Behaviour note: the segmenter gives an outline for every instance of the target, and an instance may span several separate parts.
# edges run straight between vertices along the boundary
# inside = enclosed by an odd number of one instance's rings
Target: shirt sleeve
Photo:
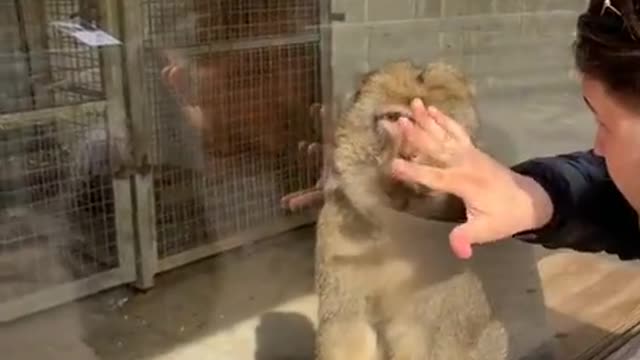
[[[541,185],[549,195],[554,206],[554,213],[549,223],[542,228],[517,234],[514,237],[526,242],[538,244],[550,249],[565,248],[586,252],[604,252],[616,255],[623,260],[640,259],[640,231],[637,213],[620,192],[609,176],[603,158],[596,155],[593,151],[589,150],[555,156],[535,158],[516,165],[512,168],[515,172],[531,177]]]

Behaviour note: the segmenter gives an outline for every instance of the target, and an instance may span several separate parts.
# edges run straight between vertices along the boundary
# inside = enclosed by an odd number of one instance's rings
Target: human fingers
[[[462,189],[458,189],[459,185],[446,169],[432,167],[401,159],[396,159],[392,161],[391,170],[391,175],[396,179],[407,182],[417,183],[437,191],[441,191],[451,193],[460,196]]]
[[[462,143],[466,145],[470,143],[470,139],[468,133],[461,124],[451,118],[442,112],[434,106],[430,106],[426,111],[430,119],[434,120],[434,122],[439,125],[439,129],[440,128],[450,136]]]
[[[479,218],[473,218],[462,224],[455,227],[451,232],[449,238],[450,244],[453,251],[459,258],[468,259],[472,257],[473,253],[472,246],[476,244],[483,244],[495,241],[504,237],[504,236],[497,231],[496,224],[486,217],[481,217]]]
[[[398,123],[406,143],[405,147],[411,150],[414,155],[421,159],[417,162],[423,162],[429,159],[443,165],[447,164],[450,157],[449,151],[447,149],[448,145],[446,141],[440,141],[435,138],[428,132],[423,129],[419,126],[413,124],[412,122],[405,118],[401,118]]]
[[[463,234],[458,233],[454,233],[457,229],[456,227],[450,234],[449,239],[451,248],[453,252],[458,258],[465,259],[470,259],[473,254],[473,250],[471,245],[471,241]]]
[[[412,112],[417,126],[423,129],[434,141],[439,142],[445,141],[448,135],[442,125],[435,121],[425,107],[425,106],[421,99],[414,99],[411,104]]]

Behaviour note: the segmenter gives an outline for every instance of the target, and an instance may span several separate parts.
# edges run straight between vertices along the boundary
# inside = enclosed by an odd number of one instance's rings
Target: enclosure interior
[[[314,290],[315,222],[318,206],[289,210],[282,208],[285,195],[317,186],[323,164],[322,149],[332,135],[326,130],[347,108],[362,75],[392,60],[410,60],[421,67],[440,59],[460,67],[474,82],[481,121],[481,141],[486,151],[507,165],[533,157],[591,148],[595,124],[581,97],[579,79],[574,70],[571,49],[577,16],[586,7],[586,0],[134,0],[0,0],[0,295],[0,349],[22,359],[313,359],[318,300]],[[602,359],[630,335],[638,320],[638,269],[607,255],[552,251],[513,240],[478,251],[484,269],[503,291],[490,294],[506,318],[512,319],[514,344],[524,356],[549,345],[559,358]],[[97,30],[113,36],[115,43],[98,46]]]

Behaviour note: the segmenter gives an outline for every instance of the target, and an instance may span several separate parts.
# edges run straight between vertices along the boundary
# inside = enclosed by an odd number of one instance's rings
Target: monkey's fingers
[[[173,65],[170,64],[162,68],[161,73],[161,79],[165,85],[170,85],[169,80],[168,82],[169,76],[169,74],[173,68]]]
[[[324,195],[321,188],[315,187],[313,188],[307,189],[285,195],[281,200],[281,206],[287,210],[291,211],[295,211],[303,208],[310,207],[317,205],[322,203],[324,199]]]
[[[190,126],[196,129],[203,130],[206,126],[204,115],[201,108],[199,106],[195,106],[185,105],[182,109],[183,112],[189,125]]]
[[[323,120],[325,115],[325,108],[323,104],[319,103],[313,103],[309,108],[309,115],[312,120]]]
[[[180,103],[186,103],[186,98],[185,94],[187,86],[186,77],[185,79],[184,70],[174,65],[168,65],[161,70],[161,74],[162,82],[173,92],[174,92]]]
[[[302,153],[307,156],[317,156],[315,157],[322,155],[323,148],[322,144],[321,144],[317,142],[312,142],[300,141],[298,144],[298,151]]]

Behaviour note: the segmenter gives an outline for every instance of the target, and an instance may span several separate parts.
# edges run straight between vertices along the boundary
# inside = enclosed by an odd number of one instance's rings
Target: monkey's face
[[[434,63],[422,68],[407,61],[388,63],[375,71],[365,75],[362,80],[354,101],[365,98],[376,103],[373,121],[385,119],[391,121],[395,121],[402,116],[412,118],[410,103],[417,98],[421,99],[426,106],[433,105],[449,115],[454,117],[458,109],[469,106],[474,103],[475,91],[472,85],[461,71],[451,65],[440,62]],[[463,117],[454,118],[471,131],[475,130],[477,119],[473,118]]]
[[[475,92],[472,85],[461,71],[450,65],[440,62],[433,63],[425,67],[419,67],[407,61],[400,61],[386,64],[378,69],[365,75],[361,81],[357,92],[354,97],[354,107],[359,114],[358,119],[363,127],[370,127],[376,143],[378,165],[385,169],[390,166],[391,159],[400,156],[401,144],[395,143],[380,121],[397,121],[400,117],[413,118],[410,104],[416,98],[421,99],[426,106],[433,105],[463,125],[473,138],[478,125],[474,105]],[[410,159],[424,163],[432,163],[432,159],[414,158]],[[419,190],[415,186],[413,190]]]
[[[474,104],[475,100],[475,91],[472,84],[460,70],[451,65],[441,62],[436,62],[424,67],[419,67],[408,61],[400,61],[386,64],[376,70],[365,75],[362,79],[354,100],[356,104],[360,103],[362,109],[366,109],[371,112],[363,114],[361,121],[370,122],[378,136],[384,150],[389,147],[397,147],[399,144],[389,144],[389,136],[379,122],[383,120],[395,122],[401,117],[413,119],[410,103],[416,98],[421,99],[425,106],[433,105],[463,125],[469,132],[472,137],[475,135],[478,125]]]

